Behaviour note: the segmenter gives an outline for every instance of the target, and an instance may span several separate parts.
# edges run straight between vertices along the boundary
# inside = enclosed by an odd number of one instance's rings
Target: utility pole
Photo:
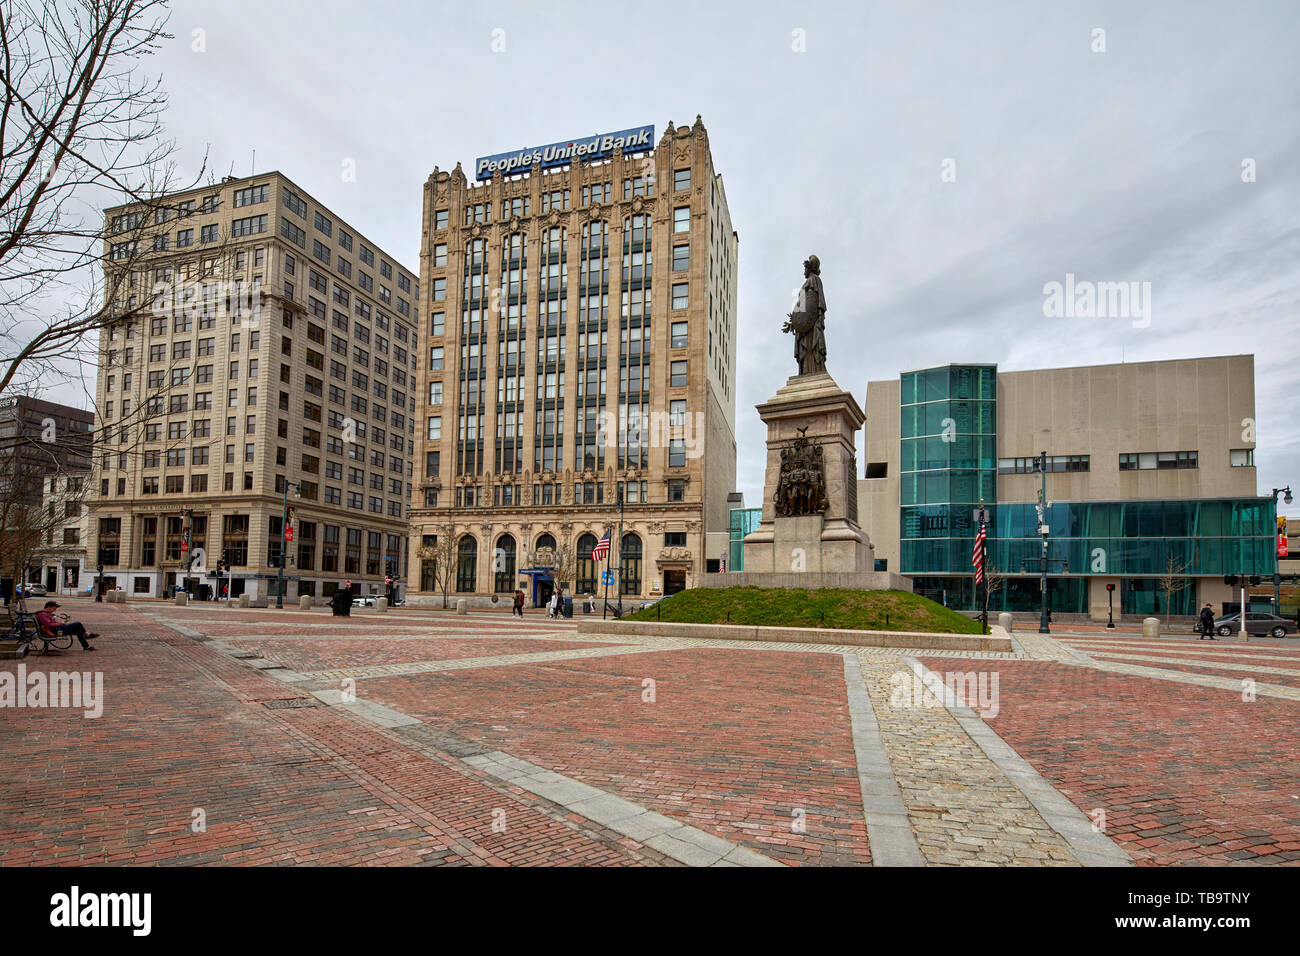
[[[1039,529],[1042,539],[1040,566],[1040,592],[1041,604],[1039,633],[1046,634],[1050,633],[1048,622],[1048,586],[1047,579],[1048,563],[1047,559],[1049,527],[1046,521],[1047,500],[1046,495],[1046,483],[1047,456],[1044,449],[1039,456],[1040,485],[1039,502],[1037,509],[1039,521]]]
[[[1272,488],[1272,497],[1274,502],[1276,543],[1277,544],[1276,557],[1285,556],[1281,553],[1286,534],[1286,518],[1276,518],[1277,502],[1279,494],[1284,495],[1283,502],[1288,505],[1293,502],[1292,489],[1288,486],[1284,488]],[[1274,590],[1274,598],[1273,613],[1281,617],[1280,596],[1281,573],[1275,557]]]
[[[284,575],[284,569],[287,553],[287,544],[292,541],[292,533],[289,529],[288,520],[289,522],[288,496],[290,487],[294,488],[295,498],[300,495],[299,484],[285,480],[282,507],[282,531],[281,550],[277,570],[277,588],[276,605],[277,609],[283,609]]]

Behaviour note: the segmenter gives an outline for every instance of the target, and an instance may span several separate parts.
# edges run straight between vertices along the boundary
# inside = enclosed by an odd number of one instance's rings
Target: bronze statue
[[[824,513],[828,505],[825,488],[822,448],[812,444],[803,433],[807,429],[801,429],[798,437],[789,445],[781,449],[781,463],[774,503],[775,514],[779,517],[794,517]]]
[[[805,279],[801,288],[796,310],[789,313],[788,318],[782,328],[782,332],[795,332],[794,352],[798,368],[798,376],[826,372],[825,303],[819,260],[816,255],[811,255],[804,263]]]

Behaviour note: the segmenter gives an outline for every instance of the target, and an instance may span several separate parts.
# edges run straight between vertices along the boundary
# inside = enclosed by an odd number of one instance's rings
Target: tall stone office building
[[[612,527],[612,567],[618,574],[609,599],[633,600],[677,591],[726,566],[729,514],[726,500],[735,483],[736,276],[738,243],[704,126],[698,117],[691,127],[668,127],[655,145],[653,126],[559,143],[476,161],[472,183],[461,168],[432,172],[424,187],[421,262],[419,410],[408,591],[413,603],[442,603],[437,571],[438,537],[454,539],[449,594],[479,605],[523,589],[530,604],[545,601],[556,583],[572,594],[603,593],[601,567],[589,557],[600,536]]]
[[[269,172],[169,196],[162,210],[141,223],[139,206],[107,209],[106,270],[131,263],[122,309],[149,307],[101,332],[96,400],[100,422],[90,500],[88,563],[106,549],[105,582],[142,597],[169,593],[183,572],[185,519],[191,519],[192,546],[203,551],[208,571],[228,551],[233,565],[232,593],[273,594],[282,539],[282,510],[288,487],[293,516],[285,595],[327,596],[349,579],[355,592],[381,592],[388,560],[405,575],[406,509],[411,496],[418,281],[411,272],[279,172]],[[193,574],[196,583],[215,584],[214,578]]]

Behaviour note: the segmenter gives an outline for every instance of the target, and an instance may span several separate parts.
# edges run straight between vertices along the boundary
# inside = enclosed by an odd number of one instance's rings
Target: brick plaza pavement
[[[0,676],[89,670],[103,674],[103,716],[88,718],[75,708],[0,708],[0,864],[731,865],[1282,865],[1300,862],[1300,651],[1289,642],[1197,642],[1180,634],[1148,641],[1135,631],[1062,626],[1050,637],[1017,631],[1014,654],[917,654],[880,648],[577,635],[573,625],[533,611],[522,622],[505,612],[357,611],[348,619],[310,611],[139,603],[122,606],[67,600],[64,609],[103,634],[94,652],[0,661]]]

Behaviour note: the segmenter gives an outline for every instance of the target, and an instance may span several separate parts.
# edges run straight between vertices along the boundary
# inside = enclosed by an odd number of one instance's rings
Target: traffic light
[[[1113,592],[1115,589],[1115,585],[1112,583],[1108,583],[1106,586],[1106,590],[1109,592]]]
[[[386,558],[385,571],[387,577],[391,578],[395,576],[395,561],[391,558]]]
[[[1224,584],[1230,586],[1234,586],[1238,584],[1238,575],[1226,575],[1224,578]]]

